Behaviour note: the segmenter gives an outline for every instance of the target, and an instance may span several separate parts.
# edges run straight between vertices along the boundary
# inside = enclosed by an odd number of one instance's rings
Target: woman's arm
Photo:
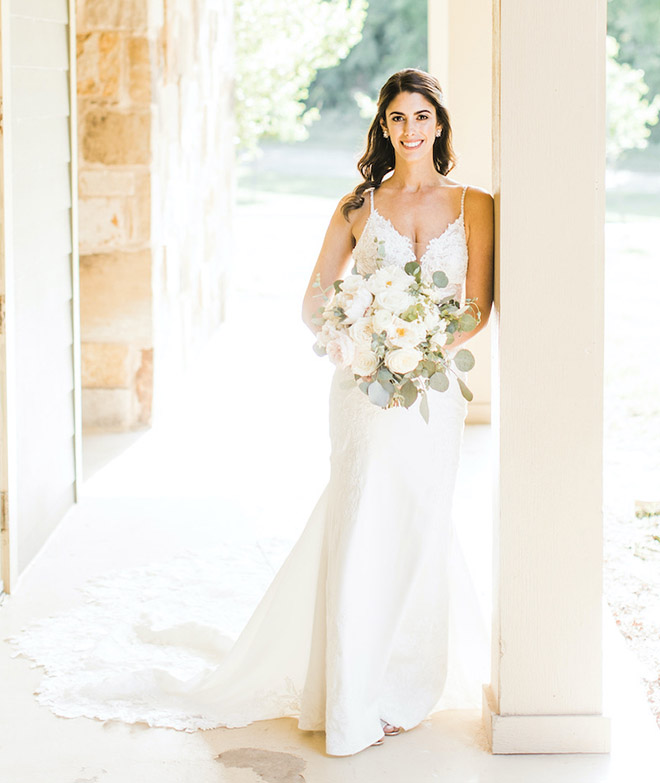
[[[341,207],[344,201],[345,196],[337,206],[333,214],[326,232],[319,256],[310,278],[304,297],[302,305],[302,319],[315,334],[320,327],[311,320],[324,308],[325,301],[321,291],[330,288],[334,281],[343,277],[349,264],[353,247],[352,224],[352,218],[359,210],[351,211],[351,222],[347,221],[341,213]],[[320,289],[314,286],[317,276],[320,276]]]
[[[493,197],[485,191],[478,188],[469,188],[469,200],[466,192],[465,212],[468,252],[468,265],[466,277],[466,298],[477,299],[471,309],[478,309],[481,315],[481,321],[472,331],[455,333],[454,340],[448,348],[451,354],[455,353],[456,349],[484,328],[488,321],[493,301],[494,265],[494,204]]]

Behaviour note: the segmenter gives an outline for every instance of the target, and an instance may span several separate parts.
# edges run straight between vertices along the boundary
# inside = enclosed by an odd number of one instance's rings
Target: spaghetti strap
[[[466,184],[463,189],[461,203],[461,215],[465,214],[464,213],[464,206],[465,194],[468,186]]]
[[[371,208],[370,212],[373,213],[374,207],[374,188],[370,189],[370,202]]]

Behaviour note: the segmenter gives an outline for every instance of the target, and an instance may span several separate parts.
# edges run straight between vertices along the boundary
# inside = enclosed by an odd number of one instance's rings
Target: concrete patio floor
[[[658,781],[660,766],[660,736],[640,691],[634,663],[608,616],[606,627],[606,689],[613,730],[611,755],[520,756],[494,757],[487,750],[478,710],[438,712],[413,730],[352,757],[334,758],[324,755],[323,735],[299,732],[294,719],[260,722],[242,729],[221,729],[188,733],[109,721],[58,718],[31,696],[42,675],[23,658],[9,658],[9,646],[3,643],[0,658],[3,711],[0,719],[1,779],[4,783],[248,783],[263,781],[270,783],[333,783],[518,782],[605,783]],[[265,432],[268,411],[253,415],[253,433],[246,436],[242,414],[229,421],[218,406],[205,409],[200,398],[222,399],[211,361],[201,361],[196,383],[198,405],[182,420],[142,433],[90,436],[84,447],[89,478],[81,502],[67,515],[0,610],[0,637],[5,638],[30,620],[63,610],[80,599],[78,589],[90,576],[169,558],[181,551],[255,539],[280,540],[283,552],[306,521],[304,511],[324,481],[327,468],[323,420],[311,431],[296,433],[299,445],[287,454],[285,471],[273,469],[273,460],[282,455],[282,442],[275,431]],[[472,542],[466,552],[482,603],[488,602],[490,544],[489,427],[467,427],[454,511],[465,541]],[[223,353],[231,330],[230,326],[213,347],[214,355]],[[248,440],[254,447],[242,455],[240,443]],[[284,474],[299,478],[285,487]],[[223,436],[226,453],[214,445]],[[323,371],[316,377],[320,388],[325,381]],[[284,398],[279,409],[286,414]]]
[[[182,383],[157,410],[155,426],[148,432],[87,436],[84,446],[85,483],[82,500],[70,511],[21,578],[17,589],[0,608],[0,640],[13,634],[32,620],[62,611],[81,601],[79,587],[96,575],[169,559],[185,549],[203,551],[215,546],[263,542],[273,572],[299,533],[328,478],[327,394],[331,368],[311,352],[311,337],[300,325],[298,304],[311,260],[296,251],[289,259],[292,278],[281,283],[281,267],[267,265],[239,277],[227,322],[190,369]],[[42,675],[23,658],[11,658],[9,645],[0,641],[1,712],[0,717],[0,783],[151,783],[428,783],[657,783],[660,779],[660,735],[642,694],[636,664],[605,610],[605,667],[606,713],[612,717],[612,752],[608,755],[567,755],[491,756],[487,749],[478,710],[440,711],[413,730],[346,759],[325,756],[323,735],[299,732],[294,719],[260,722],[241,729],[220,729],[188,733],[109,721],[59,718],[37,703],[32,694]],[[466,428],[454,516],[484,614],[490,605],[491,497],[490,479],[490,429],[482,426]],[[284,248],[286,224],[270,203],[246,213],[238,234],[246,236],[260,209],[273,224],[259,235]],[[245,358],[250,346],[263,346],[265,328],[271,341],[281,335],[283,350],[260,351],[256,383]],[[319,233],[328,216],[316,205],[306,217],[303,230],[310,234],[300,247],[316,246]],[[265,244],[261,258],[271,258]]]

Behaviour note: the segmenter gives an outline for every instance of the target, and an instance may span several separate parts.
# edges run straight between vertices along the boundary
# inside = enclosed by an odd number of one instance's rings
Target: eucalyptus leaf
[[[404,269],[406,273],[416,278],[420,276],[421,272],[421,268],[419,263],[415,261],[411,261],[406,263]]]
[[[444,372],[438,371],[431,376],[429,383],[430,387],[434,390],[439,392],[443,392],[447,390],[449,386],[449,380],[447,376]]]
[[[336,280],[333,282],[333,286],[336,293],[340,293],[343,280]]]
[[[390,394],[377,380],[369,384],[368,395],[371,402],[381,407],[385,408],[389,402],[390,398]]]
[[[475,361],[473,354],[468,349],[461,349],[456,354],[454,358],[454,362],[457,368],[461,371],[467,372],[474,367]]]
[[[460,327],[462,331],[470,331],[474,329],[477,325],[477,321],[471,314],[467,313],[463,313],[460,317],[459,321]]]
[[[447,286],[449,281],[446,273],[440,270],[436,270],[433,274],[432,278],[435,285],[439,288],[443,288]]]
[[[386,367],[382,367],[378,369],[377,376],[377,380],[382,383],[390,383],[394,381],[394,377],[390,371]]]
[[[427,424],[429,423],[430,414],[427,395],[424,393],[421,400],[420,405],[420,413]]]
[[[417,399],[418,393],[417,387],[415,385],[412,381],[408,380],[402,385],[400,390],[403,400],[404,407],[409,408],[415,401]]]
[[[457,379],[460,389],[463,396],[467,401],[471,401],[473,398],[473,394],[463,381],[459,377]]]

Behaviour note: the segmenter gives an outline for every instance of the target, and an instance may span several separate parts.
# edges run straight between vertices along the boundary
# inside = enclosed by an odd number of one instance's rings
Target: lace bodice
[[[389,219],[380,214],[374,205],[373,188],[370,192],[371,211],[364,228],[357,242],[352,254],[357,270],[361,274],[371,273],[381,266],[392,263],[402,266],[411,261],[417,260],[411,239],[398,231]],[[420,259],[422,270],[422,278],[429,281],[436,270],[443,270],[449,279],[449,287],[456,293],[463,293],[463,287],[467,270],[468,254],[464,220],[464,203],[467,186],[462,191],[460,214],[441,234],[431,239]]]

